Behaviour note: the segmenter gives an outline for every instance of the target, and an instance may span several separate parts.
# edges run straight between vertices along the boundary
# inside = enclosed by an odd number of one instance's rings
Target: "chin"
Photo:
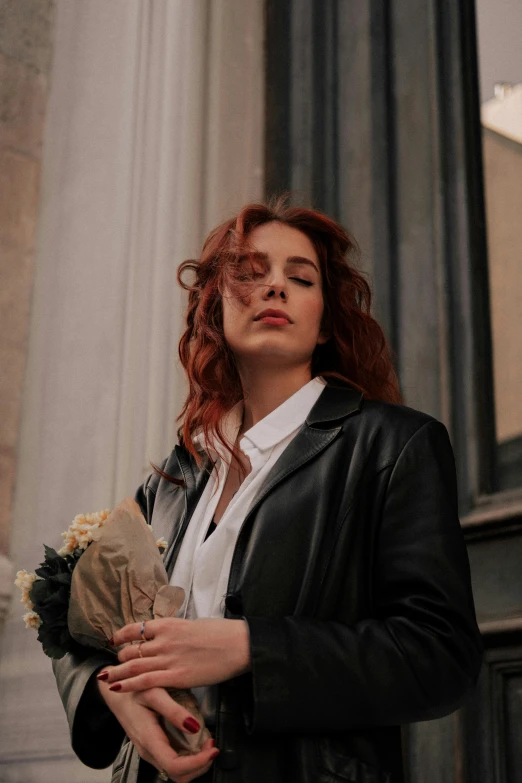
[[[298,351],[292,351],[281,344],[277,345],[272,342],[248,351],[235,352],[240,361],[252,363],[251,362],[256,361],[266,365],[285,365],[292,366],[306,362],[311,360],[312,350],[308,353],[302,351],[302,345]]]

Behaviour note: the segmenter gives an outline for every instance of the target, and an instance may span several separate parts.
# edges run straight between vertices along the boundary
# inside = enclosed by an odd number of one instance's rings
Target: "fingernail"
[[[104,671],[96,675],[98,680],[107,680],[109,676],[109,673],[106,671]]]
[[[114,683],[113,685],[109,687],[109,690],[114,691],[120,691],[122,686],[121,685],[120,683]]]
[[[197,733],[200,729],[200,725],[194,718],[190,717],[184,720],[183,724],[184,728],[185,728],[192,733]]]
[[[112,646],[114,646],[114,637],[111,637],[109,640],[109,644]]]
[[[209,759],[210,758],[212,760],[218,756],[220,752],[219,749],[215,748],[210,755]]]

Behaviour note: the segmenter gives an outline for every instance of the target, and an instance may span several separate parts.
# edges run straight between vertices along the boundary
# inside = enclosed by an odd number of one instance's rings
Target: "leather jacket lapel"
[[[312,429],[305,421],[302,427],[273,466],[259,490],[253,501],[249,512],[249,516],[269,492],[285,478],[318,454],[332,441],[341,430],[341,426],[325,430]]]
[[[341,389],[327,385],[323,391],[297,434],[274,465],[254,499],[249,512],[249,516],[269,492],[286,477],[306,463],[322,451],[334,439],[341,429],[341,425],[330,428],[318,428],[313,425],[328,423],[345,418],[359,409],[362,401],[362,394],[354,389],[345,387]]]
[[[302,427],[274,465],[254,499],[244,520],[237,540],[231,565],[227,593],[235,590],[235,584],[242,562],[249,527],[247,523],[267,495],[282,481],[322,452],[336,437],[342,429],[342,425],[326,428],[320,428],[313,425],[341,420],[359,410],[362,400],[362,394],[352,389],[327,386],[310,412]]]
[[[363,394],[349,386],[337,387],[327,384],[309,413],[302,427],[273,467],[253,501],[245,521],[255,510],[266,496],[270,492],[284,479],[325,449],[341,430],[341,425],[328,428],[322,428],[315,426],[341,420],[360,409]],[[185,482],[185,510],[166,557],[167,571],[170,577],[185,532],[199,500],[209,478],[208,468],[211,464],[207,456],[199,470],[194,459],[184,447],[176,444],[175,452],[181,473]],[[240,548],[236,546],[231,572],[234,568]]]
[[[193,457],[183,446],[176,445],[174,451],[178,462],[179,468],[185,482],[185,488],[178,491],[183,492],[185,507],[181,521],[173,533],[165,559],[165,567],[170,578],[184,535],[193,513],[211,475],[206,468],[210,467],[210,459],[205,456],[202,466],[198,469]]]
[[[207,468],[210,468],[210,460],[205,454],[202,466],[198,469],[194,459],[190,453],[183,447],[176,445],[175,450],[179,466],[185,482],[185,496],[186,500],[185,515],[189,520],[194,511],[210,475]]]

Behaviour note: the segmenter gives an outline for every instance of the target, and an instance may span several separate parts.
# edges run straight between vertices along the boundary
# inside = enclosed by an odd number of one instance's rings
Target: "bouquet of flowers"
[[[23,617],[26,627],[36,629],[44,651],[50,658],[60,658],[69,653],[85,652],[85,647],[104,649],[116,654],[117,650],[108,643],[117,630],[130,623],[175,616],[184,600],[184,589],[170,585],[162,557],[167,545],[163,538],[155,542],[151,527],[147,524],[137,503],[128,497],[111,512],[106,510],[92,514],[78,515],[62,535],[65,544],[58,551],[44,545],[45,559],[33,574],[23,570],[17,572],[15,583],[22,591],[21,601],[27,610]],[[190,736],[163,720],[163,726],[176,752],[186,755],[198,752],[210,735],[200,712],[197,700],[191,690],[168,688],[170,695],[192,713],[201,725],[200,732]]]

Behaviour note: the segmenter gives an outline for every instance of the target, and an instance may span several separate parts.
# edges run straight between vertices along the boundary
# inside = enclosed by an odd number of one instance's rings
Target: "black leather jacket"
[[[403,783],[400,724],[439,718],[456,710],[476,683],[481,665],[483,645],[476,621],[467,553],[458,517],[454,458],[445,426],[427,415],[402,406],[363,400],[357,391],[327,384],[302,427],[272,469],[244,521],[231,565],[225,617],[246,619],[250,633],[252,671],[220,685],[216,745],[222,750],[213,767],[215,783],[334,783],[341,780],[362,783]],[[73,749],[88,766],[102,767],[114,762],[113,783],[147,783],[156,779],[153,768],[140,759],[97,693],[92,673],[107,662],[107,656],[94,654],[83,660],[69,656],[53,664],[59,688],[69,719]],[[187,482],[183,490],[152,474],[135,496],[156,534],[167,531],[171,542],[168,566],[170,574],[185,531],[209,476],[179,444],[163,465],[167,472]]]

